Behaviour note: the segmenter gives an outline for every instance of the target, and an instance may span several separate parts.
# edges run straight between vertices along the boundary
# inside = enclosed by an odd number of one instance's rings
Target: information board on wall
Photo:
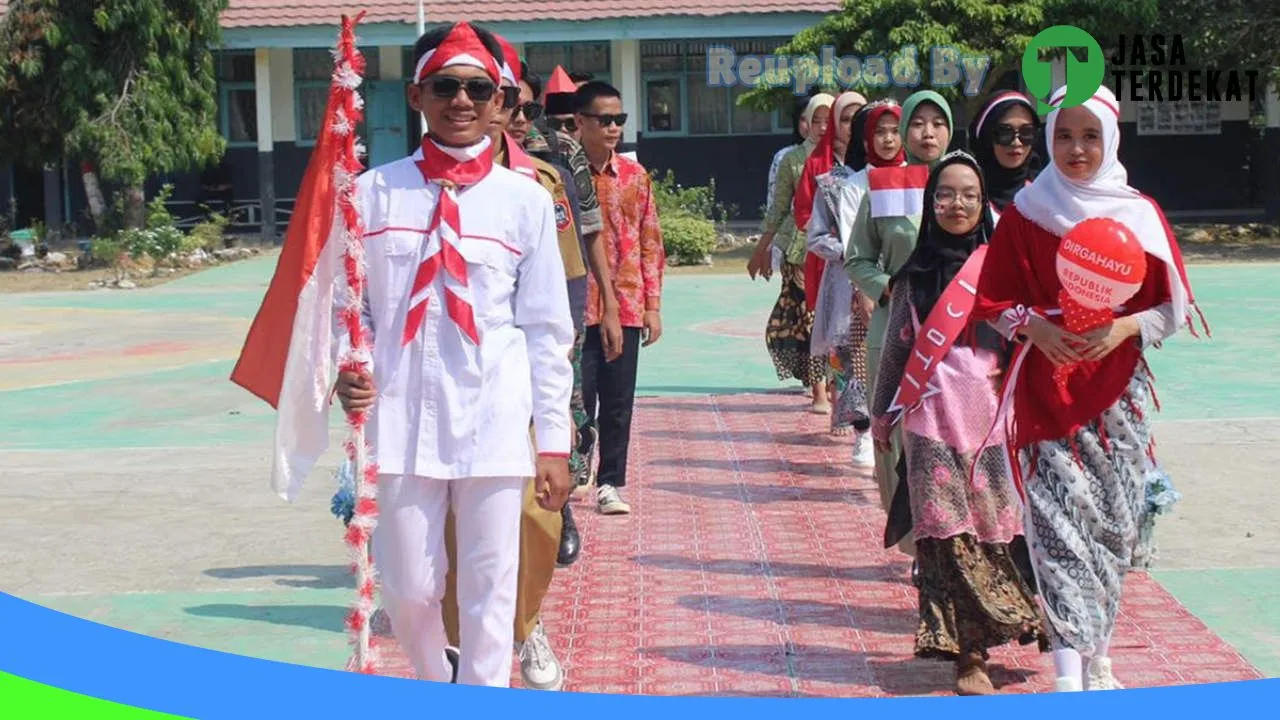
[[[1137,115],[1137,135],[1221,135],[1221,102],[1199,102],[1177,101],[1175,102],[1145,102],[1135,103]]]

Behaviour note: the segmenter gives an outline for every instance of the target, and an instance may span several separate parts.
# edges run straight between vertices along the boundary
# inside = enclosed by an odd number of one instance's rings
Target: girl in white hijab
[[[1119,103],[1105,86],[1083,105],[1049,113],[1046,136],[1053,162],[1002,213],[984,264],[971,320],[987,320],[1019,345],[1003,393],[1000,418],[1012,402],[1012,418],[1006,438],[1012,474],[1023,490],[1026,513],[1025,530],[1033,566],[1052,634],[1058,691],[1119,689],[1108,654],[1127,571],[1142,563],[1142,541],[1160,507],[1153,489],[1170,488],[1170,480],[1156,462],[1148,408],[1154,401],[1153,379],[1144,359],[1144,350],[1160,344],[1189,320],[1195,304],[1175,238],[1157,204],[1127,184],[1127,174],[1119,159]],[[1115,312],[1114,322],[1078,336],[1061,327],[1056,259],[1061,238],[1083,220],[1109,217],[1130,228],[1147,253],[1146,274],[1139,291]],[[1056,367],[1074,366],[1064,388],[1053,379]],[[1060,102],[1066,90],[1057,92],[1050,103]]]

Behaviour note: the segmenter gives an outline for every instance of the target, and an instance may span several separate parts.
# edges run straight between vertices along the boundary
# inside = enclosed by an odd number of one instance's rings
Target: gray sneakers
[[[612,515],[629,514],[631,510],[630,506],[622,500],[618,492],[617,488],[607,485],[600,485],[597,490],[597,504],[599,512],[606,515]]]
[[[528,638],[517,646],[517,651],[520,662],[522,679],[526,687],[530,689],[550,691],[558,691],[562,689],[564,680],[563,670],[551,646],[540,621]]]

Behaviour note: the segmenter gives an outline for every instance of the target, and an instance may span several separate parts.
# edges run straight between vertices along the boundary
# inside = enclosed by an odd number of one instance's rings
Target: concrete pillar
[[[1262,160],[1264,167],[1263,176],[1264,180],[1262,188],[1264,205],[1266,209],[1268,219],[1274,222],[1280,222],[1280,93],[1273,87],[1268,87],[1265,105],[1265,123]]]
[[[629,114],[628,121],[623,130],[623,145],[629,150],[634,150],[640,119],[643,115],[642,97],[640,87],[640,57],[638,40],[613,40],[611,44],[611,73],[615,85],[621,94],[624,111]]]
[[[295,143],[297,139],[293,60],[293,48],[272,48],[270,52],[270,85],[272,93],[271,133],[273,146],[280,143]]]
[[[261,235],[265,243],[278,243],[275,218],[276,199],[275,195],[273,154],[274,142],[272,130],[272,101],[270,52],[268,48],[255,48],[255,73],[259,190],[261,213]]]

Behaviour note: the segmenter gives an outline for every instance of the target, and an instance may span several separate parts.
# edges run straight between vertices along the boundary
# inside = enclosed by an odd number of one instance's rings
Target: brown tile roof
[[[664,16],[715,16],[731,14],[760,14],[784,12],[832,12],[840,8],[840,0],[475,0],[463,3],[452,0],[427,0],[425,7],[428,22],[467,20],[483,22],[548,20],[576,21]],[[222,20],[222,27],[278,27],[316,25],[336,25],[342,13],[367,12],[363,23],[417,23],[417,0],[231,0]]]

